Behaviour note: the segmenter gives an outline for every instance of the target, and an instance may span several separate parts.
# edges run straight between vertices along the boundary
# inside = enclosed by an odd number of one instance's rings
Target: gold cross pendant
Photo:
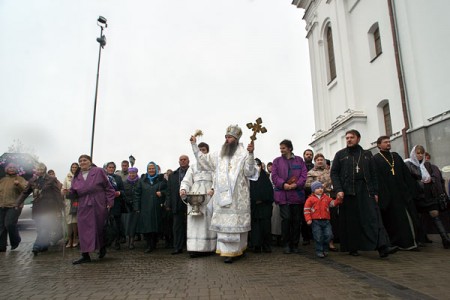
[[[395,172],[393,166],[391,169],[392,175],[395,175]]]

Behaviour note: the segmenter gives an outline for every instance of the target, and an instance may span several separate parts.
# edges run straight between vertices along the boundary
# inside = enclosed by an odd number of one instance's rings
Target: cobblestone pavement
[[[143,254],[144,242],[138,242],[135,250],[117,250],[108,249],[108,253],[103,260],[94,259],[92,263],[74,266],[70,262],[80,256],[77,249],[62,250],[62,246],[55,246],[35,257],[31,253],[34,231],[22,231],[23,241],[18,249],[0,254],[0,299],[197,299],[377,299],[450,299],[450,250],[444,250],[437,235],[430,235],[434,242],[418,252],[399,252],[386,259],[379,259],[377,252],[362,252],[361,257],[352,257],[344,253],[332,253],[325,259],[315,258],[312,245],[302,247],[302,254],[284,255],[281,248],[274,247],[271,254],[260,254],[248,253],[246,257],[231,264],[224,264],[220,257],[212,256],[192,259],[185,253],[178,255],[170,255],[171,250],[160,248],[149,254]],[[96,254],[91,254],[91,258],[96,258]]]

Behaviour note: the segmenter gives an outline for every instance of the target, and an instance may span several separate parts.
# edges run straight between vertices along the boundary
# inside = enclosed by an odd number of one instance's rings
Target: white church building
[[[450,164],[450,0],[293,0],[292,4],[304,10],[303,18],[306,23],[306,37],[309,43],[315,122],[315,130],[311,145],[316,152],[321,152],[327,157],[332,159],[338,150],[345,147],[345,132],[350,129],[357,129],[362,134],[361,147],[376,151],[376,141],[379,136],[386,135],[391,137],[393,150],[406,158],[414,144],[422,144],[432,156],[432,160],[439,168]]]

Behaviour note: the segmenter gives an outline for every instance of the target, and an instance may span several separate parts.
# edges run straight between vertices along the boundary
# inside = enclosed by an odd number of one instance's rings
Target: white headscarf
[[[431,178],[431,177],[424,164],[426,160],[425,161],[425,156],[423,159],[421,163],[419,161],[417,157],[416,150],[417,145],[415,145],[412,149],[410,153],[410,158],[405,160],[405,162],[409,161],[420,169],[422,178],[422,182],[429,182]]]

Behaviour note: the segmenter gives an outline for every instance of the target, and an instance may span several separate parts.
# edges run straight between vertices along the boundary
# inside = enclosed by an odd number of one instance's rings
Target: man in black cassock
[[[414,188],[414,183],[411,178],[409,170],[400,155],[395,152],[390,152],[391,146],[389,136],[380,136],[377,141],[377,146],[379,149],[379,153],[375,154],[372,159],[376,169],[378,184],[378,203],[382,217],[383,223],[389,236],[391,244],[399,247],[405,250],[410,250],[417,249],[415,235],[417,223],[417,213],[415,209],[411,192]]]
[[[383,225],[377,203],[378,199],[378,189],[375,169],[371,160],[372,156],[371,152],[362,148],[359,144],[361,137],[360,133],[353,129],[346,132],[345,136],[347,147],[337,152],[334,158],[331,170],[331,175],[334,191],[337,192],[337,198],[343,201],[340,207],[340,217],[339,222],[341,251],[348,251],[351,256],[360,256],[358,250],[378,250],[380,257],[386,257],[396,251],[398,247],[389,247],[389,239]]]

